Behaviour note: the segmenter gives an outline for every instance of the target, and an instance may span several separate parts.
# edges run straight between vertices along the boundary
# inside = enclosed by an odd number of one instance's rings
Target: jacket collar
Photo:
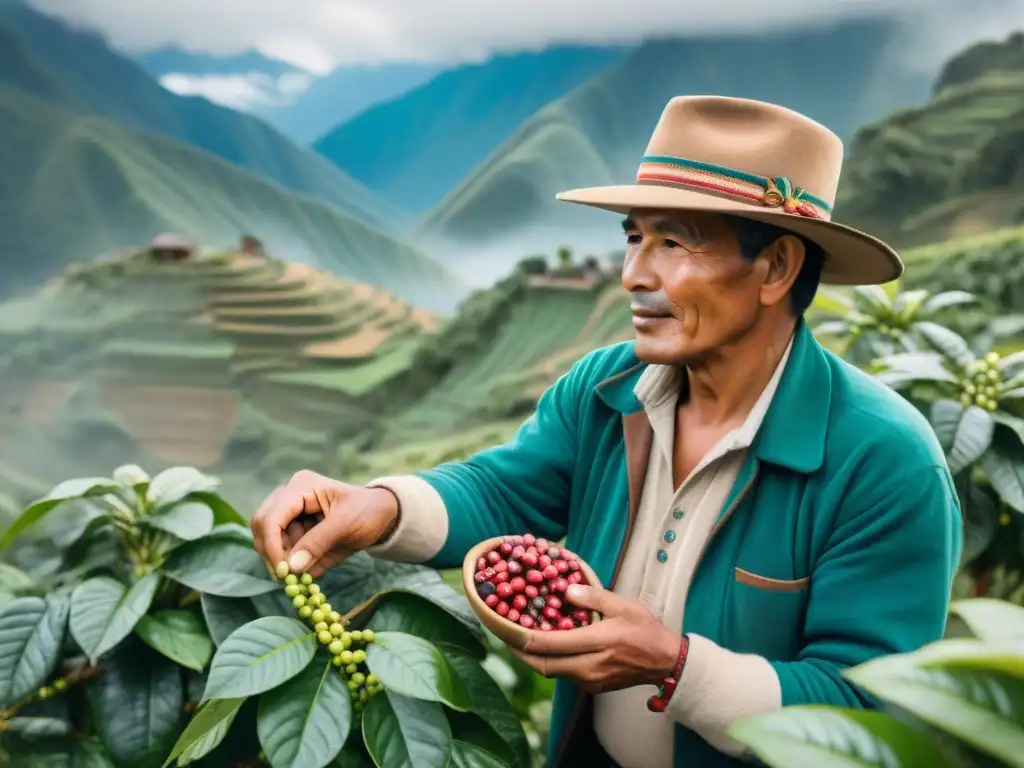
[[[831,368],[824,351],[802,319],[798,326],[788,361],[771,404],[750,449],[758,459],[804,473],[811,473],[822,466],[831,400]],[[644,406],[633,391],[648,365],[641,362],[615,374],[597,384],[594,391],[604,404],[624,415],[642,412]]]

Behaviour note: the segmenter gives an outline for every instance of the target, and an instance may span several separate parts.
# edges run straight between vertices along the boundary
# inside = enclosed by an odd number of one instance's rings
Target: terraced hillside
[[[862,128],[852,146],[836,206],[843,220],[903,245],[914,245],[985,233],[999,227],[1024,222],[1024,70],[988,72],[971,81],[941,88],[927,104],[897,112],[879,123]]]
[[[0,143],[4,148],[0,206],[5,222],[0,228],[0,251],[7,260],[0,294],[35,286],[58,272],[64,265],[92,259],[131,243],[143,243],[164,230],[183,232],[206,243],[223,246],[237,242],[242,232],[257,232],[272,252],[284,253],[360,282],[381,286],[408,301],[434,309],[450,311],[464,290],[453,274],[413,246],[334,207],[288,191],[256,175],[193,148],[159,137],[132,133],[103,119],[78,116],[0,86]]]
[[[304,459],[316,458],[329,440],[342,441],[377,418],[358,404],[366,389],[384,383],[397,364],[406,363],[421,338],[437,329],[437,318],[369,285],[338,278],[307,266],[231,251],[180,263],[155,263],[149,251],[140,252],[65,273],[35,299],[9,303],[0,310],[0,360],[6,365],[0,408],[9,429],[0,431],[0,452],[30,475],[49,474],[46,463],[90,464],[86,446],[101,443],[103,459],[162,464],[184,463],[231,470],[241,464],[252,474],[275,465],[275,451],[305,449]],[[52,440],[46,459],[25,454],[23,437],[30,430]]]

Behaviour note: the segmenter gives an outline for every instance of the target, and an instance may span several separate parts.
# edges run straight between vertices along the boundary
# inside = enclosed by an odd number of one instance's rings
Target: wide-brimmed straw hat
[[[773,224],[820,244],[826,255],[821,279],[824,283],[854,285],[881,284],[899,278],[904,267],[897,253],[880,239],[830,220],[844,154],[841,140],[826,127],[797,112],[775,105],[754,100],[709,96],[672,98],[659,120],[642,161],[635,184],[578,189],[558,194],[557,199],[623,213],[636,209],[693,210],[733,215]]]

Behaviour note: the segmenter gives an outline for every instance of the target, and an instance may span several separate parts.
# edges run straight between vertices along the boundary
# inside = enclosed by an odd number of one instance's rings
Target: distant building
[[[267,256],[263,243],[260,239],[252,235],[242,235],[240,246],[241,251],[250,255],[261,257]]]
[[[591,279],[599,277],[602,275],[602,268],[597,258],[593,256],[587,256],[584,260],[582,266],[582,277]]]
[[[198,244],[182,236],[169,233],[164,233],[155,237],[148,246],[148,251],[151,258],[158,262],[179,262],[188,260],[194,257],[198,250]]]

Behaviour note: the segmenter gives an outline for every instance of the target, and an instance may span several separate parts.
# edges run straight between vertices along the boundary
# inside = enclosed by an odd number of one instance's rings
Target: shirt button
[[[659,550],[656,556],[658,563],[665,563],[668,558],[668,553],[664,550]]]
[[[684,512],[684,508],[676,506],[672,510],[672,515],[674,519],[679,520],[683,518]]]
[[[672,530],[666,530],[663,536],[664,541],[667,543],[671,543],[675,540],[676,536],[676,532]]]

